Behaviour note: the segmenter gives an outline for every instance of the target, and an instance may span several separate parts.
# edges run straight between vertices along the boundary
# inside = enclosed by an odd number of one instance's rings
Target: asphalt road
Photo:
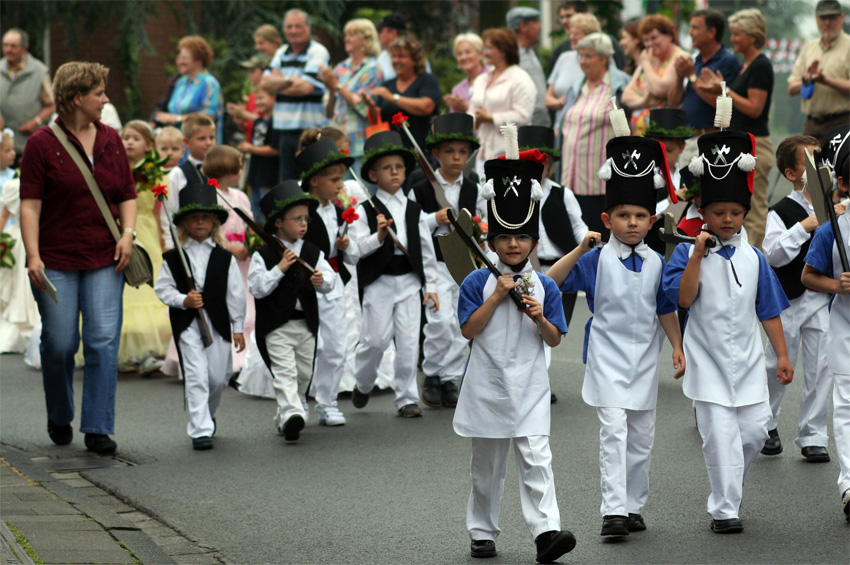
[[[87,471],[84,476],[202,545],[216,549],[226,563],[470,563],[464,517],[469,487],[469,443],[452,432],[450,409],[425,409],[425,417],[408,421],[394,416],[391,394],[374,395],[365,410],[355,411],[348,399],[340,402],[349,424],[339,428],[318,427],[313,413],[298,444],[286,445],[273,428],[274,401],[250,398],[228,388],[219,413],[215,450],[195,453],[186,435],[180,382],[119,377],[116,436],[121,456],[137,465]],[[705,507],[709,487],[691,406],[672,377],[669,346],[663,350],[656,437],[653,453],[650,497],[643,512],[649,529],[616,543],[602,541],[599,510],[598,425],[594,409],[581,402],[581,334],[588,313],[581,300],[573,320],[573,332],[554,352],[551,377],[559,402],[553,407],[551,442],[558,499],[564,527],[575,533],[579,545],[562,563],[848,563],[850,529],[843,519],[836,484],[838,463],[807,464],[793,445],[802,379],[790,385],[779,427],[786,449],[779,457],[760,457],[751,468],[744,491],[743,535],[722,536],[711,533]],[[48,439],[40,373],[27,368],[18,354],[0,357],[0,441],[38,455],[62,458],[83,455],[82,437],[77,436],[72,447],[54,447]],[[495,563],[534,563],[534,546],[521,514],[513,464],[508,470]],[[75,382],[78,399],[83,385],[80,371]]]

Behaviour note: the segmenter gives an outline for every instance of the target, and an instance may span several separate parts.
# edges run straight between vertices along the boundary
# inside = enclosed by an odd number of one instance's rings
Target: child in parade
[[[310,220],[310,212],[318,206],[318,198],[303,192],[297,181],[288,180],[274,187],[261,201],[260,205],[266,219],[265,230],[275,235],[285,249],[283,255],[269,245],[264,245],[252,257],[248,275],[249,289],[256,301],[256,339],[260,354],[273,375],[277,409],[274,421],[278,432],[288,442],[298,441],[307,421],[306,395],[313,369],[315,342],[319,324],[317,292],[325,294],[333,289],[336,276],[321,250],[304,239]],[[306,262],[314,270],[310,271],[301,261]]]
[[[192,184],[184,188],[179,195],[180,206],[173,219],[182,250],[194,283],[194,290],[190,289],[189,279],[178,249],[171,249],[163,255],[163,262],[155,286],[157,296],[168,306],[172,329],[185,382],[184,387],[186,406],[189,413],[188,433],[196,450],[211,450],[216,429],[215,415],[231,373],[231,339],[240,351],[244,348],[243,327],[246,293],[236,260],[225,248],[220,226],[228,217],[227,211],[218,205],[214,188],[204,184]],[[212,342],[207,348],[203,342],[200,319],[205,320]]]
[[[361,338],[355,353],[355,386],[352,392],[352,403],[358,410],[365,407],[376,381],[377,369],[386,348],[394,340],[396,349],[394,389],[396,411],[404,418],[422,417],[416,379],[419,348],[419,334],[422,304],[434,303],[427,307],[439,310],[439,300],[435,290],[437,265],[427,219],[418,204],[408,199],[401,190],[407,172],[414,168],[414,156],[403,146],[400,134],[394,131],[379,132],[366,140],[361,175],[377,185],[377,192],[371,203],[365,201],[357,209],[358,219],[352,224],[353,240],[358,243],[360,256],[357,269],[362,308]],[[421,301],[419,296],[424,284],[425,295]],[[389,233],[394,229],[395,237]]]
[[[698,235],[694,244],[682,243],[676,247],[664,274],[664,289],[689,315],[683,341],[687,364],[683,385],[684,394],[693,400],[711,489],[707,504],[712,530],[719,534],[743,532],[740,512],[743,485],[749,467],[765,444],[771,417],[764,356],[758,324],[760,320],[777,356],[776,378],[783,384],[791,383],[794,370],[787,355],[780,314],[789,304],[780,284],[761,252],[744,240],[742,230],[744,218],[750,206],[755,158],[755,139],[751,134],[733,131],[720,131],[703,135],[698,140],[699,153],[688,167],[699,178],[701,187],[701,213],[705,218],[706,230]],[[706,244],[712,236],[714,245]]]
[[[123,294],[123,319],[118,357],[118,371],[126,373],[137,372],[142,375],[150,375],[161,368],[171,335],[166,307],[157,297],[153,289],[147,285],[136,288],[126,285]],[[154,274],[159,271],[162,261],[162,250],[156,214],[157,200],[151,190],[166,176],[161,158],[153,150],[155,143],[153,132],[145,121],[133,120],[124,125],[120,135],[131,167],[138,196],[135,236],[149,254]]]
[[[829,314],[829,330],[827,334],[827,362],[834,378],[833,397],[833,428],[840,469],[838,484],[843,512],[846,520],[850,523],[850,362],[850,272],[846,272],[841,263],[838,248],[839,243],[844,246],[845,255],[850,255],[850,216],[845,212],[837,218],[841,237],[837,238],[829,222],[817,229],[806,256],[801,282],[812,290],[835,295]],[[834,152],[835,156],[831,163],[840,193],[846,197],[850,188],[850,133],[845,129]],[[831,136],[824,143],[829,144]]]
[[[828,306],[830,295],[807,289],[800,279],[813,233],[819,224],[812,203],[811,190],[805,185],[805,151],[819,149],[818,139],[810,136],[792,135],[781,142],[776,153],[776,163],[779,170],[793,185],[792,192],[769,209],[762,247],[766,260],[776,274],[790,303],[790,307],[782,312],[781,318],[788,355],[792,366],[796,365],[801,344],[805,384],[803,388],[796,444],[808,462],[828,462],[830,458],[827,450],[828,436],[827,426],[832,375],[826,361],[826,341],[829,318]],[[768,343],[765,348],[766,369],[772,417],[768,427],[769,437],[760,453],[767,455],[778,455],[784,450],[777,430],[781,402],[787,388],[772,378],[776,373],[776,354]]]
[[[590,246],[590,238],[600,239],[600,233],[587,232],[584,241],[549,270],[549,274],[564,292],[584,291],[593,317],[588,321],[584,350],[586,369],[582,391],[583,401],[596,408],[600,426],[600,455],[602,536],[619,537],[647,529],[641,512],[649,493],[649,467],[654,439],[659,375],[658,360],[662,344],[662,329],[673,347],[673,363],[677,379],[684,374],[685,362],[675,303],[666,296],[661,286],[665,263],[663,257],[648,246],[644,239],[656,218],[654,214],[659,188],[666,188],[672,200],[676,201],[663,146],[657,140],[623,135],[607,142],[608,159],[598,176],[606,182],[606,201],[602,221],[611,234],[609,242],[602,248]]]
[[[311,226],[304,238],[321,250],[329,264],[339,276],[335,278],[331,292],[318,296],[319,328],[317,337],[314,376],[311,385],[311,394],[316,399],[319,425],[340,426],[346,423],[345,417],[338,408],[337,395],[343,372],[347,347],[347,330],[344,288],[351,277],[345,262],[356,264],[358,247],[350,245],[350,237],[346,234],[340,237],[340,228],[346,224],[342,209],[334,203],[343,187],[343,178],[348,168],[354,163],[354,159],[339,149],[332,140],[322,137],[319,129],[312,129],[304,132],[301,139],[302,149],[296,157],[296,164],[301,173],[301,188],[318,199],[319,205],[310,209]]]
[[[169,171],[178,165],[186,150],[183,144],[183,133],[178,129],[172,126],[166,126],[159,130],[155,138],[156,148],[161,157],[169,157],[163,168]]]
[[[0,133],[0,189],[9,180],[14,178],[19,174],[13,167],[16,157],[16,151],[14,145],[14,132],[7,128]]]
[[[242,154],[232,146],[219,145],[214,147],[207,153],[202,166],[202,173],[209,179],[208,184],[215,187],[218,204],[228,211],[228,218],[221,226],[221,232],[226,241],[225,247],[236,259],[242,278],[243,283],[247,289],[247,274],[250,262],[250,254],[246,245],[246,234],[247,226],[237,213],[226,205],[224,198],[232,205],[241,209],[251,216],[251,208],[249,198],[244,192],[237,188],[242,171]],[[253,297],[247,295],[246,310],[243,332],[246,344],[254,330],[255,318],[255,309]],[[247,348],[237,349],[234,343],[232,354],[232,373],[238,373],[244,365]]]
[[[203,161],[209,151],[216,143],[215,123],[209,115],[200,113],[186,115],[182,121],[183,143],[189,153],[186,160],[169,172],[169,181],[170,191],[160,210],[160,224],[163,230],[164,249],[170,249],[173,245],[170,232],[166,227],[168,223],[166,214],[173,214],[177,207],[179,192],[188,184],[204,184],[207,179],[201,171]]]
[[[468,502],[466,524],[471,540],[471,557],[488,558],[496,555],[495,541],[500,533],[498,521],[509,451],[512,443],[517,466],[523,515],[536,545],[538,562],[551,562],[574,548],[576,541],[571,531],[562,530],[554,483],[549,442],[551,405],[545,346],[556,347],[567,330],[557,286],[548,276],[533,271],[529,257],[538,240],[540,185],[546,155],[534,150],[519,154],[516,144],[516,126],[508,123],[507,128],[513,128],[513,147],[508,149],[508,158],[487,161],[484,166],[487,184],[481,187],[487,202],[489,224],[488,245],[499,256],[495,267],[503,274],[496,278],[489,269],[479,269],[468,275],[461,285],[458,312],[463,337],[473,341],[453,421],[454,433],[471,439],[472,456],[471,467],[472,488]],[[515,287],[522,296],[523,312],[507,296]]]
[[[278,183],[279,157],[279,131],[273,128],[273,112],[275,100],[275,92],[266,88],[260,87],[254,93],[257,113],[260,115],[254,120],[250,138],[239,142],[237,149],[249,156],[249,162],[246,183],[251,195],[251,205],[255,219],[261,217],[261,212],[259,204],[263,196],[274,186]]]
[[[466,364],[467,342],[461,334],[456,311],[459,287],[446,267],[436,237],[451,232],[447,211],[435,195],[435,189],[426,177],[412,186],[408,197],[419,204],[426,216],[433,239],[435,255],[438,262],[436,290],[441,308],[437,310],[426,309],[425,314],[422,369],[425,376],[422,389],[422,401],[429,407],[456,407],[458,395],[458,383]],[[442,188],[444,199],[457,215],[464,207],[474,216],[482,216],[486,211],[486,203],[480,196],[476,184],[463,177],[463,169],[471,153],[481,145],[473,133],[473,118],[467,114],[452,113],[434,117],[431,130],[428,134],[426,146],[440,166],[434,173]]]

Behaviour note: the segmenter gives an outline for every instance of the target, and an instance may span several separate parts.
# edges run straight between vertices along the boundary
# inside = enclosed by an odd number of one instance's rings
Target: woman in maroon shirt
[[[71,443],[74,412],[73,387],[74,356],[80,341],[79,318],[82,313],[82,336],[85,360],[85,372],[80,427],[88,449],[98,453],[114,453],[117,444],[108,436],[114,432],[114,410],[117,379],[117,356],[122,318],[123,273],[132,252],[136,214],[136,194],[127,156],[117,131],[99,122],[104,104],[109,101],[104,92],[109,69],[99,64],[70,62],[57,69],[53,87],[59,118],[56,122],[89,167],[123,233],[121,240],[116,244],[81,172],[49,127],[43,127],[30,137],[24,150],[21,172],[21,229],[26,251],[28,272],[42,320],[41,352],[49,434],[54,444],[63,445]],[[56,290],[57,303],[46,291],[51,284]]]

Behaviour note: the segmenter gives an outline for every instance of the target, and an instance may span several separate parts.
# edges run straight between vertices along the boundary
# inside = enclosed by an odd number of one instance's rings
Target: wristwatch
[[[397,104],[401,96],[397,93],[393,94],[393,101]]]
[[[133,240],[135,240],[137,236],[137,232],[132,228],[126,227],[128,228],[124,228],[123,232],[131,234],[133,238]]]

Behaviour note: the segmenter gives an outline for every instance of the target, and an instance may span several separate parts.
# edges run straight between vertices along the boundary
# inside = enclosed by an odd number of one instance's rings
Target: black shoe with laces
[[[571,551],[576,546],[576,540],[573,534],[566,530],[557,531],[553,530],[539,535],[535,540],[535,544],[537,549],[536,561],[540,563],[551,563],[563,555]]]
[[[441,387],[442,397],[442,402],[446,407],[453,408],[457,405],[459,393],[458,387],[455,381],[447,381],[442,383]]]
[[[603,516],[603,525],[600,535],[605,536],[614,537],[629,536],[629,531],[626,516],[614,515]]]
[[[73,438],[73,429],[70,423],[63,426],[57,425],[48,419],[47,429],[50,439],[57,445],[67,445],[71,443]]]
[[[88,450],[98,454],[110,454],[115,452],[117,448],[117,444],[106,434],[87,433],[85,436],[85,444]]]
[[[770,456],[781,454],[783,450],[781,440],[779,437],[777,429],[773,429],[768,432],[769,436],[764,445],[761,451],[762,454]]]
[[[497,554],[494,540],[473,540],[471,543],[471,557],[476,558],[488,558],[495,557]]]
[[[629,513],[627,519],[627,528],[629,532],[645,531],[647,529],[645,522],[643,518],[640,514]]]
[[[442,406],[443,402],[442,397],[440,376],[424,377],[422,392],[422,400],[425,405],[436,408]]]

